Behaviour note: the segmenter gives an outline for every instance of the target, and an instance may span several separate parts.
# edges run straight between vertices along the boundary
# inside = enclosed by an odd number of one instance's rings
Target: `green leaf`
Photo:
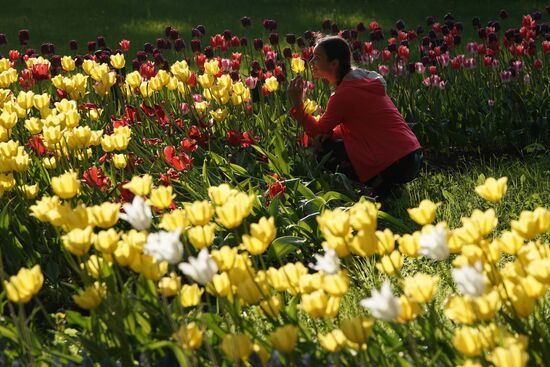
[[[283,236],[275,239],[272,243],[269,250],[269,254],[273,256],[278,259],[281,259],[285,257],[302,247],[305,242],[303,238],[292,236]]]
[[[237,165],[238,164],[231,163],[230,166],[234,173],[241,176],[247,176],[249,175],[247,170],[241,166]]]

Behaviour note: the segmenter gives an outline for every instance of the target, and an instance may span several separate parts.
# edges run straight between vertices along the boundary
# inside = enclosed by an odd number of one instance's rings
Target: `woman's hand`
[[[303,95],[304,81],[300,75],[291,80],[287,89],[287,93],[291,102],[294,107],[300,107],[303,103]]]

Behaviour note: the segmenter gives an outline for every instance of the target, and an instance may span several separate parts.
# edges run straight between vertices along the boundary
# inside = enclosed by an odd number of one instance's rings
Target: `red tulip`
[[[272,199],[280,193],[284,193],[286,188],[285,187],[282,182],[282,181],[279,180],[274,183],[270,185],[268,190],[270,199]]]
[[[544,53],[549,53],[550,51],[550,41],[546,41],[546,40],[542,42],[543,49]]]
[[[110,179],[104,174],[102,169],[95,166],[93,166],[83,173],[83,181],[91,187],[97,186],[100,190],[104,190],[108,186],[110,186]]]
[[[403,46],[399,46],[398,53],[399,57],[403,59],[408,59],[409,55],[409,48],[405,46],[401,45]]]
[[[128,51],[130,48],[130,41],[125,39],[124,39],[119,42],[119,44],[120,46],[123,51]]]
[[[535,59],[533,64],[535,69],[537,70],[541,70],[543,66],[543,64],[542,60],[539,59]]]

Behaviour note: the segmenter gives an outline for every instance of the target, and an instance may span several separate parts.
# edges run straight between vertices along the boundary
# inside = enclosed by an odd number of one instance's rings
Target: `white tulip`
[[[178,265],[180,271],[190,277],[199,284],[204,285],[210,282],[215,274],[217,273],[218,269],[216,262],[212,259],[208,252],[208,248],[203,248],[198,254],[197,258],[190,257],[188,263],[182,263]]]
[[[447,238],[447,230],[442,226],[436,226],[431,232],[426,234],[422,234],[419,239],[420,245],[419,253],[431,259],[436,260],[444,260],[448,258],[450,253],[449,252]]]
[[[463,295],[467,295],[475,297],[481,296],[485,290],[485,279],[484,275],[482,271],[482,264],[479,260],[473,266],[465,265],[458,269],[452,269],[452,277],[456,284],[458,289]]]
[[[144,252],[154,257],[159,261],[166,261],[171,264],[175,264],[181,261],[183,254],[183,246],[180,240],[181,228],[171,232],[161,231],[154,233],[150,233],[147,238],[147,241],[143,248]]]
[[[136,195],[133,200],[132,204],[126,203],[122,206],[125,212],[119,215],[120,219],[124,220],[130,223],[134,229],[141,231],[149,229],[152,219],[152,212],[150,206],[147,204],[142,196],[138,196]]]
[[[371,297],[360,301],[360,305],[368,309],[375,318],[387,321],[394,321],[400,313],[400,307],[399,298],[393,295],[389,280],[386,279],[382,285],[379,291],[373,288]]]
[[[329,275],[337,274],[340,269],[339,263],[339,259],[337,255],[335,250],[330,248],[324,247],[325,253],[324,255],[316,254],[314,255],[317,261],[317,264],[310,264],[309,266],[313,269],[317,271],[321,271]]]

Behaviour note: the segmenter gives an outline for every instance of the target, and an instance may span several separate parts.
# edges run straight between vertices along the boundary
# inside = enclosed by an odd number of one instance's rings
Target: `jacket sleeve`
[[[339,102],[340,98],[334,93],[329,99],[326,110],[318,121],[312,116],[304,113],[303,106],[299,107],[300,108],[293,107],[290,111],[291,116],[301,123],[307,135],[313,137],[322,134],[331,134],[333,130],[343,119],[345,109]]]

